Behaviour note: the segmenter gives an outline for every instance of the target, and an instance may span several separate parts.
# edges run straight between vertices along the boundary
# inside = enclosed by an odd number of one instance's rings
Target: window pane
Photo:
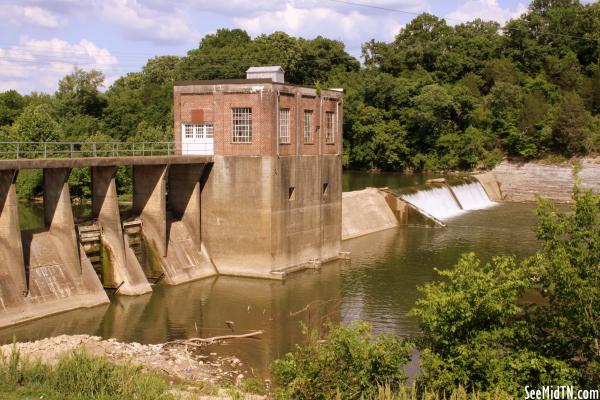
[[[279,127],[280,139],[280,143],[286,144],[290,143],[289,120],[289,109],[280,109],[279,114]]]
[[[235,143],[251,143],[252,139],[252,129],[251,108],[233,108],[232,111],[232,141]]]
[[[326,142],[329,143],[334,143],[334,113],[332,112],[326,112],[326,124],[327,122],[326,131]]]
[[[186,125],[184,126],[185,132],[185,138],[193,138],[193,125]]]
[[[204,137],[204,125],[195,125],[195,135],[196,139],[200,139]]]
[[[305,110],[304,113],[304,143],[312,143],[312,110]]]

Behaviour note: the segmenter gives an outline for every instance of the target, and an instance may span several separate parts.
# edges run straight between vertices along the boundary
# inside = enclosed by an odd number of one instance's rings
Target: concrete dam
[[[468,211],[484,209],[493,206],[502,199],[500,188],[494,175],[487,173],[459,179],[448,182],[444,179],[435,179],[428,181],[425,185],[394,191],[387,188],[368,188],[360,191],[348,192],[343,193],[342,219],[342,239],[348,239],[387,229],[410,224],[438,226],[445,226],[445,221]]]

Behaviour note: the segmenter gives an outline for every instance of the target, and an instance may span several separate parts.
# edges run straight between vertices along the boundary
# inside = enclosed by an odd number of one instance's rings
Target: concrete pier
[[[0,306],[5,312],[9,306],[22,306],[24,301],[24,295],[27,291],[27,285],[18,213],[16,189],[15,186],[17,171],[13,170],[0,171],[0,253],[2,257],[0,264]]]
[[[142,268],[132,250],[124,239],[119,210],[115,180],[117,169],[116,165],[107,167],[92,167],[92,215],[98,222],[102,229],[101,239],[110,261],[104,268],[110,268],[112,271],[104,271],[104,286],[119,287],[118,294],[125,295],[138,295],[151,292],[151,288]]]
[[[150,261],[150,273],[157,275],[164,274],[162,281],[167,284],[177,284],[216,275],[217,271],[202,245],[200,221],[201,208],[200,181],[204,166],[202,164],[173,166],[169,174],[170,198],[167,202],[166,189],[167,166],[134,166],[134,188],[133,211],[142,221],[144,238],[147,244]]]

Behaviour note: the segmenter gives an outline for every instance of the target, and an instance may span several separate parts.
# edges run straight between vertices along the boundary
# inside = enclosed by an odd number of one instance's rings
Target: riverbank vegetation
[[[534,255],[518,262],[514,257],[499,256],[484,264],[473,253],[463,255],[454,267],[438,272],[440,279],[421,287],[422,297],[411,312],[419,321],[422,335],[404,340],[388,336],[371,337],[370,329],[364,325],[334,327],[323,342],[311,337],[308,345],[274,364],[274,373],[287,398],[310,399],[327,399],[339,392],[344,399],[360,398],[364,394],[373,395],[385,387],[393,395],[403,399],[407,394],[400,364],[406,363],[410,346],[415,345],[420,352],[420,373],[413,388],[418,399],[434,395],[455,399],[458,387],[483,398],[524,397],[524,387],[539,388],[545,385],[573,385],[578,388],[600,389],[600,196],[575,189],[573,196],[575,203],[569,212],[562,212],[550,202],[541,200],[537,211],[539,220],[536,231],[542,249]]]
[[[38,361],[21,358],[19,351],[14,349],[10,354],[2,354],[0,361],[0,394],[3,399],[23,400],[28,399],[69,400],[87,399],[92,400],[115,399],[130,399],[167,400],[174,399],[167,391],[167,385],[164,379],[153,373],[143,372],[141,367],[121,365],[113,363],[104,358],[91,356],[81,350],[64,354],[55,365],[44,364]]]
[[[140,71],[122,76],[102,93],[104,77],[100,72],[76,70],[61,80],[54,95],[38,93],[23,95],[11,90],[0,94],[0,141],[107,141],[152,142],[172,140],[172,87],[175,80],[243,78],[248,67],[255,65],[281,65],[286,71],[286,79],[291,83],[345,88],[343,163],[346,167],[397,170],[452,170],[491,166],[506,156],[528,159],[546,158],[555,159],[598,152],[600,145],[600,3],[582,4],[577,0],[534,0],[525,14],[501,27],[495,22],[478,20],[453,25],[432,15],[422,14],[403,27],[391,43],[368,40],[362,47],[362,63],[347,53],[342,42],[320,37],[310,40],[292,37],[282,32],[252,38],[240,29],[221,29],[204,37],[197,47],[182,57],[163,56],[150,59]],[[41,172],[25,172],[19,179],[21,195],[40,195]],[[71,188],[75,196],[86,196],[87,170],[74,172]],[[130,172],[123,168],[118,177],[119,191],[127,193],[131,188]]]

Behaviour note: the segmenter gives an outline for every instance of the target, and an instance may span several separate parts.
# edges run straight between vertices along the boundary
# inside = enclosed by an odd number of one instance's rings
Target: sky
[[[428,12],[447,19],[450,24],[481,18],[502,23],[526,11],[528,4],[526,0],[253,0],[220,0],[216,1],[196,0],[0,0],[0,91],[14,89],[24,94],[32,91],[54,93],[60,79],[76,67],[101,70],[106,75],[105,88],[125,73],[139,70],[149,58],[161,55],[185,55],[187,51],[196,48],[202,37],[221,28],[242,28],[252,36],[280,31],[310,39],[319,35],[343,41],[351,54],[359,57],[361,44],[371,39],[390,41],[404,25],[414,18],[414,13]]]

